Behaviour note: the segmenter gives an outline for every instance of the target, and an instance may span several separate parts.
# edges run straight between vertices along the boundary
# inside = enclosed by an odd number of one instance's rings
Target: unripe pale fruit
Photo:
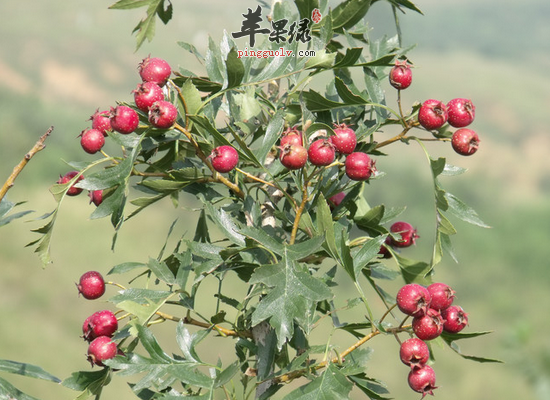
[[[223,145],[218,147],[213,150],[210,156],[212,165],[214,169],[218,172],[223,173],[228,172],[234,169],[238,163],[239,159],[238,152],[232,147],[227,145]]]
[[[104,280],[102,276],[99,272],[95,271],[88,271],[81,276],[79,282],[77,286],[79,293],[85,298],[89,300],[93,300],[99,298],[104,294],[105,290],[105,284]]]

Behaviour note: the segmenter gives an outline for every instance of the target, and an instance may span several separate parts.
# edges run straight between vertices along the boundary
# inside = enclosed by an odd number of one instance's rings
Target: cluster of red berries
[[[428,346],[424,341],[432,340],[441,335],[444,331],[450,333],[459,333],[468,323],[468,316],[459,305],[452,305],[456,293],[447,285],[443,283],[434,283],[426,287],[413,283],[404,286],[397,292],[396,303],[399,309],[407,315],[413,317],[412,328],[416,338],[412,338],[402,343],[400,349],[400,357],[402,362],[411,367],[408,378],[409,385],[414,391],[424,394],[432,394],[435,387],[435,373],[432,367],[427,365],[430,355]]]
[[[454,98],[446,104],[436,99],[429,99],[423,102],[418,113],[418,123],[424,128],[429,131],[437,130],[443,127],[447,123],[451,126],[459,129],[454,132],[451,138],[451,143],[452,147],[458,154],[466,156],[474,154],[478,149],[480,140],[478,134],[474,131],[465,127],[471,124],[475,117],[475,107],[471,100],[463,98]],[[403,90],[410,86],[412,79],[412,72],[406,60],[398,60],[395,65],[390,71],[389,77],[390,83],[393,87],[399,90]]]
[[[104,366],[103,361],[114,358],[118,354],[122,354],[117,345],[112,339],[113,335],[118,329],[118,321],[115,315],[109,310],[101,310],[90,315],[84,322],[82,327],[83,337],[89,344],[87,354],[87,358],[91,365]],[[77,286],[79,293],[85,298],[89,300],[93,300],[102,296],[105,292],[105,282],[101,274],[96,271],[88,271],[81,276]]]
[[[159,129],[169,129],[175,124],[178,117],[178,112],[176,106],[166,99],[167,88],[165,87],[170,77],[172,70],[168,62],[159,58],[145,57],[137,67],[142,81],[132,92],[134,95],[135,109],[125,105],[119,105],[103,111],[98,110],[90,117],[91,123],[91,128],[84,129],[79,136],[81,145],[84,151],[90,154],[94,154],[102,150],[105,143],[105,138],[114,132],[125,135],[132,133],[138,128],[140,119],[139,111],[145,113],[148,120],[152,127]],[[209,158],[214,169],[218,172],[229,172],[238,164],[238,153],[232,146],[219,146],[213,150]],[[97,207],[103,200],[103,189],[89,192],[90,199]],[[81,174],[67,191],[67,195],[76,197],[83,190],[74,186],[77,182],[85,178]],[[66,184],[78,175],[79,171],[72,171],[60,177],[57,183]]]
[[[358,141],[354,130],[345,124],[335,124],[334,131],[334,135],[315,138],[306,150],[304,143],[302,132],[295,127],[289,128],[283,132],[279,145],[280,152],[279,157],[281,164],[288,169],[293,170],[297,170],[303,168],[308,161],[315,166],[328,166],[334,162],[337,154],[345,155],[345,172],[349,179],[357,181],[367,181],[376,170],[374,161],[364,152],[354,152]]]

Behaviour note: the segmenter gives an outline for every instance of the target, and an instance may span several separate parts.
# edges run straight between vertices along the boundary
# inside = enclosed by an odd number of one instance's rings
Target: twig
[[[11,174],[5,182],[0,190],[0,200],[2,200],[10,188],[13,187],[15,179],[16,179],[23,169],[34,155],[45,148],[44,142],[53,130],[54,126],[51,126],[40,138],[30,150],[13,170]]]

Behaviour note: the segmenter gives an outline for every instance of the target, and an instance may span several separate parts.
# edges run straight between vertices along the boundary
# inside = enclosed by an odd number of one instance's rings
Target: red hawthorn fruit
[[[407,88],[411,85],[412,81],[412,73],[411,69],[406,60],[396,60],[395,65],[390,71],[389,76],[389,80],[391,85],[398,90],[402,90]]]
[[[326,166],[330,164],[334,161],[335,157],[335,148],[331,142],[327,139],[317,139],[309,146],[308,151],[308,159],[310,163],[316,166]]]
[[[452,126],[456,128],[461,128],[467,126],[472,123],[475,118],[475,107],[471,101],[471,100],[463,98],[455,98],[447,103],[448,117],[448,123]]]
[[[345,164],[345,172],[349,179],[356,181],[363,181],[368,180],[371,176],[376,170],[375,165],[375,161],[371,160],[369,156],[365,153],[361,152],[353,152],[346,157]]]
[[[101,131],[91,128],[93,129],[87,129],[82,131],[80,135],[81,138],[80,142],[82,147],[84,151],[90,154],[94,154],[101,150],[105,143],[105,135]]]
[[[447,308],[452,304],[455,297],[455,291],[453,290],[447,285],[443,283],[438,282],[432,284],[427,287],[427,289],[431,296],[431,300],[430,307],[436,310],[443,310]]]
[[[464,311],[461,306],[451,306],[442,311],[442,316],[445,321],[443,327],[446,332],[453,333],[457,333],[463,330],[468,324],[468,319],[467,315]]]
[[[110,120],[110,111],[100,111],[97,108],[96,112],[89,118],[92,122],[92,129],[96,129],[103,133],[104,136],[107,136],[107,132],[112,131]]]
[[[480,141],[479,137],[476,132],[470,129],[466,128],[461,128],[454,132],[451,139],[451,144],[456,153],[464,156],[468,156],[472,155],[478,151]]]
[[[122,134],[128,134],[134,132],[137,128],[139,124],[139,117],[136,111],[129,107],[120,105],[115,108],[111,108],[111,114],[110,121],[112,129]]]
[[[103,199],[103,191],[102,189],[98,189],[100,190],[89,191],[90,203],[92,203],[92,202],[97,206],[98,206],[102,203]]]
[[[304,146],[303,145],[302,132],[295,127],[289,128],[291,127],[288,128],[282,133],[279,145],[282,147],[286,146],[287,144]]]
[[[228,172],[234,169],[238,163],[239,159],[238,152],[232,147],[227,145],[223,145],[218,147],[214,149],[209,157],[211,158],[212,167],[218,172],[223,173]]]
[[[330,136],[329,139],[334,146],[337,151],[342,154],[347,155],[351,154],[355,150],[357,143],[357,138],[354,130],[350,128],[345,123],[340,125],[335,125],[334,131],[335,135]]]
[[[137,108],[144,112],[148,112],[150,107],[157,101],[163,101],[165,98],[162,88],[154,82],[144,82],[137,85],[136,89],[131,92],[134,94],[134,100]]]
[[[171,127],[176,121],[178,115],[177,108],[171,103],[167,101],[162,100],[156,102],[150,106],[148,116],[148,120],[154,127],[162,129],[167,129]]]
[[[85,298],[89,300],[93,300],[101,297],[105,292],[105,284],[104,280],[102,276],[99,272],[95,271],[88,271],[81,276],[77,285],[77,288],[80,294]]]
[[[66,193],[69,196],[75,196],[79,194],[83,191],[83,189],[75,187],[74,185],[85,178],[81,174],[77,179],[75,183],[70,187]],[[71,171],[62,176],[60,176],[60,179],[55,183],[61,184],[65,184],[71,181],[74,177],[80,173],[77,171]]]
[[[140,63],[138,68],[141,79],[145,82],[153,82],[162,87],[165,85],[171,74],[171,68],[168,62],[162,59],[148,56]]]
[[[445,104],[438,100],[433,99],[429,99],[424,102],[421,106],[418,113],[418,121],[425,129],[430,130],[435,130],[441,128],[447,121],[448,116],[447,107]]]
[[[423,367],[416,369],[410,370],[408,377],[408,382],[411,389],[417,392],[422,394],[422,399],[427,394],[433,395],[433,390],[437,388],[435,385],[436,381],[436,377],[433,368],[428,365],[424,365]]]
[[[340,192],[328,198],[329,207],[332,209],[333,209],[339,206],[345,197],[347,195],[343,192]]]
[[[429,349],[427,344],[423,341],[417,338],[410,338],[402,343],[400,347],[400,358],[402,362],[406,365],[411,367],[411,369],[417,369],[422,367],[428,362],[430,355]]]
[[[307,150],[303,146],[294,144],[288,144],[280,148],[281,149],[279,158],[282,165],[291,170],[295,170],[303,168],[307,164],[308,155]]]
[[[111,311],[107,310],[103,310],[95,313],[86,319],[84,323],[82,328],[83,332],[83,338],[88,341],[90,341],[100,336],[105,336],[112,337],[118,328],[118,322],[115,315]]]
[[[400,248],[408,247],[414,244],[419,237],[415,228],[410,224],[406,222],[402,221],[398,221],[391,225],[390,232],[394,234],[398,234],[402,237],[400,239],[396,239],[389,235],[391,245],[395,247],[402,247]]]
[[[112,341],[110,337],[105,336],[101,336],[94,339],[90,344],[88,348],[88,360],[93,367],[95,365],[100,366],[104,366],[103,361],[114,358],[117,354],[117,347],[116,343]]]
[[[412,316],[424,315],[428,309],[431,301],[431,297],[430,294],[426,288],[416,283],[411,283],[405,285],[399,289],[396,298],[396,302],[398,307],[404,314]]]
[[[415,334],[419,339],[424,340],[431,340],[436,338],[441,335],[443,331],[444,323],[440,312],[436,310],[429,308],[424,315],[414,316],[412,323],[412,327]]]

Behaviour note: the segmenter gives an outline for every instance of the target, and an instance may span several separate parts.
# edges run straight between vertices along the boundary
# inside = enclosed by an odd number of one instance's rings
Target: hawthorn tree
[[[99,155],[94,162],[69,162],[71,171],[50,189],[58,203],[33,245],[45,266],[50,262],[50,246],[56,218],[65,199],[87,190],[96,207],[90,218],[110,217],[114,230],[113,249],[125,221],[161,201],[196,215],[195,231],[184,235],[169,252],[164,245],[156,258],[128,262],[83,276],[78,287],[84,298],[95,299],[104,296],[105,284],[116,284],[118,292],[108,300],[113,309],[99,311],[83,323],[83,337],[91,343],[88,352],[93,370],[76,372],[61,383],[81,393],[77,398],[98,397],[112,379],[127,379],[136,396],[143,399],[209,398],[276,398],[290,381],[284,399],[320,398],[347,399],[354,388],[373,400],[390,398],[384,383],[364,371],[376,340],[398,340],[402,361],[410,367],[409,386],[424,396],[436,389],[433,360],[429,361],[430,345],[435,339],[467,359],[484,362],[496,360],[462,354],[455,341],[484,335],[488,332],[462,332],[468,317],[461,309],[450,307],[455,292],[435,280],[436,268],[446,254],[456,260],[450,240],[456,231],[449,216],[486,228],[475,211],[440,185],[439,177],[461,175],[465,170],[427,152],[425,141],[453,147],[459,154],[473,155],[480,139],[468,126],[476,113],[471,101],[457,98],[447,104],[433,99],[408,105],[401,103],[401,92],[412,83],[410,48],[402,48],[398,12],[421,10],[407,0],[389,0],[395,16],[397,36],[371,40],[366,22],[371,0],[347,0],[330,9],[326,1],[297,0],[244,10],[242,31],[225,34],[218,45],[211,38],[204,56],[190,43],[178,43],[205,66],[201,74],[185,69],[185,58],[167,61],[148,56],[141,64],[133,102],[120,102],[94,114],[91,128],[84,131],[80,141],[85,152]],[[380,165],[391,162],[384,149],[406,143],[422,149],[433,179],[434,229],[432,258],[424,261],[408,258],[406,249],[417,240],[430,241],[429,233],[419,240],[415,228],[398,218],[404,209],[369,203],[365,188],[376,189],[376,181],[385,177]],[[167,23],[172,16],[172,5],[161,0],[120,0],[111,8],[124,9],[148,6],[147,17],[136,26],[138,47],[153,35],[156,17]],[[154,333],[156,325],[171,324],[180,352],[172,355]],[[58,381],[56,377],[34,366],[25,365],[29,376]],[[233,360],[215,359],[213,348],[233,348]],[[386,280],[402,280],[400,296],[383,288]],[[22,393],[2,379],[0,393],[14,397]],[[179,206],[182,193],[198,199],[192,210]],[[349,343],[330,341],[334,330],[348,332]],[[115,142],[120,151],[109,156],[102,148],[105,141]],[[397,104],[387,104],[385,89],[397,90]],[[339,286],[354,286],[354,293],[334,297]],[[14,372],[15,365],[0,361],[0,370]],[[213,292],[203,289],[207,281],[218,282]],[[399,133],[382,140],[386,130]],[[238,46],[250,38],[249,47]],[[166,228],[173,235],[174,225]]]

